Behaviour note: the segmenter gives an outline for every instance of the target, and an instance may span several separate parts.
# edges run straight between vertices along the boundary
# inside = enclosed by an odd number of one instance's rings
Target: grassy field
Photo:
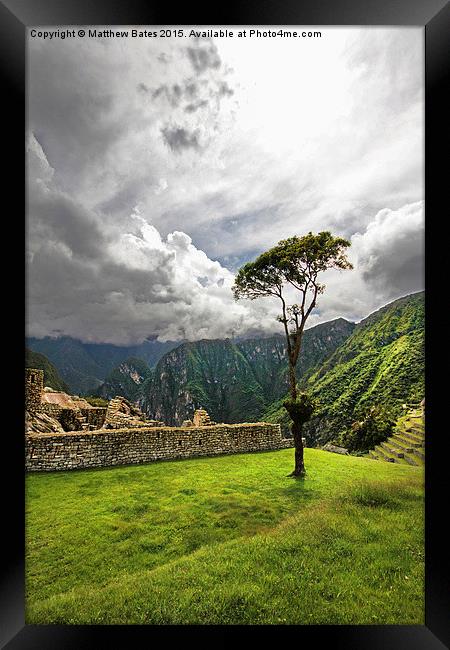
[[[347,457],[311,449],[304,450],[308,475],[303,481],[286,478],[293,465],[292,449],[269,452],[91,470],[27,475],[26,485],[26,624],[424,624],[424,560],[423,469],[354,457]]]

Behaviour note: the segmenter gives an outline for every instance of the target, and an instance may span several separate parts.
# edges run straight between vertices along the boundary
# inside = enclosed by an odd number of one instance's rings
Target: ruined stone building
[[[82,431],[97,430],[103,428],[114,428],[152,426],[162,425],[163,423],[147,419],[139,409],[123,397],[118,396],[111,400],[107,407],[92,406],[87,400],[81,397],[72,395],[43,386],[43,370],[26,368],[25,391],[26,433],[48,433],[54,431]]]
[[[105,421],[107,408],[103,407],[94,407],[81,397],[68,395],[67,393],[56,391],[43,385],[43,371],[26,367],[25,389],[26,433],[43,433],[51,431],[63,431],[94,430],[102,427]]]

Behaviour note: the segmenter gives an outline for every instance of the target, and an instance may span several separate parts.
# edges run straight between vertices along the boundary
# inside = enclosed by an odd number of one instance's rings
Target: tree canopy
[[[315,235],[311,232],[302,237],[294,236],[281,241],[275,246],[262,254],[253,262],[246,263],[238,272],[233,289],[236,298],[246,298],[253,299],[268,295],[281,296],[283,286],[286,282],[302,293],[309,290],[313,291],[317,288],[319,294],[325,288],[316,281],[319,273],[331,268],[349,269],[353,267],[345,255],[345,250],[351,243],[341,237],[333,237],[330,232],[324,231]]]

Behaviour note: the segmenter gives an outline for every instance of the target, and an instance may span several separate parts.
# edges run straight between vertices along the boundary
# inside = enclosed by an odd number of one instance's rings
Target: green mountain
[[[95,393],[97,396],[105,398],[109,400],[118,395],[123,396],[133,402],[137,400],[141,393],[144,382],[151,377],[152,371],[146,362],[141,359],[131,357],[123,362],[117,367],[113,369],[104,382]]]
[[[55,366],[63,379],[68,385],[71,393],[76,394],[84,394],[90,392],[101,384],[101,378],[102,372],[98,365],[85,349],[82,343],[70,337],[60,337],[55,339],[50,337],[42,339],[30,339],[27,341],[28,345],[32,350],[44,354]]]
[[[161,420],[170,425],[179,424],[185,419],[191,418],[195,409],[201,407],[206,409],[214,421],[237,422],[242,419],[242,413],[246,414],[246,420],[254,420],[264,407],[263,391],[256,381],[247,362],[237,346],[229,340],[221,341],[202,340],[194,343],[186,343],[168,353],[158,362],[152,379],[146,387],[148,391],[141,401],[142,408],[153,418]]]
[[[57,369],[63,380],[68,384],[71,393],[84,395],[91,394],[99,388],[111,372],[120,364],[131,357],[140,359],[151,367],[155,365],[163,354],[179,344],[173,341],[161,342],[154,340],[146,340],[141,344],[133,346],[118,346],[110,344],[85,343],[67,336],[58,337],[27,338],[27,347],[34,351],[45,355]]]
[[[255,339],[236,342],[229,340],[205,340],[183,344],[163,356],[155,367],[152,377],[144,383],[139,404],[151,419],[161,420],[171,425],[179,425],[185,419],[191,419],[195,408],[205,408],[214,421],[230,423],[259,420],[269,404],[284,395],[288,385],[287,377],[286,344],[282,336],[274,336],[264,339]],[[354,324],[341,319],[315,326],[305,332],[304,355],[298,369],[301,376],[306,375],[312,367],[324,361],[352,332]]]
[[[315,417],[304,427],[308,444],[321,444],[334,438],[351,424],[366,406],[379,404],[397,418],[402,412],[402,404],[420,401],[424,396],[424,291],[398,299],[378,310],[356,325],[353,332],[324,363],[317,366],[300,384],[320,402]],[[273,422],[279,422],[287,428],[288,419],[279,399],[265,412],[264,419]]]
[[[39,369],[44,371],[44,386],[48,386],[56,390],[66,392],[69,390],[67,384],[63,381],[54,365],[42,354],[34,352],[26,348],[25,355],[25,367]]]

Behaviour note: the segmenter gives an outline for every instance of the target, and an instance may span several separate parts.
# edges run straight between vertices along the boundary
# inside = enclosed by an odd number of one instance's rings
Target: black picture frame
[[[207,8],[188,3],[176,8],[172,5],[141,0],[73,0],[2,0],[0,4],[0,43],[4,118],[4,157],[7,162],[3,198],[10,198],[8,211],[4,206],[4,255],[12,253],[3,272],[3,320],[9,326],[4,348],[13,351],[13,361],[6,365],[8,404],[3,417],[2,459],[3,502],[10,510],[4,516],[2,530],[2,570],[0,586],[0,646],[11,650],[141,646],[161,638],[168,643],[175,632],[181,634],[183,643],[205,641],[217,644],[259,632],[267,641],[286,642],[285,635],[294,636],[295,644],[342,648],[436,650],[450,646],[449,616],[450,610],[446,524],[448,505],[445,431],[439,427],[439,411],[446,406],[445,384],[438,375],[447,341],[446,320],[442,317],[446,301],[440,302],[436,285],[443,276],[443,243],[441,232],[447,172],[448,141],[444,137],[449,108],[445,97],[449,63],[450,8],[444,0],[311,0],[300,2],[293,0],[246,0]],[[425,33],[425,66],[426,124],[425,128],[426,282],[426,395],[427,417],[426,466],[426,613],[424,626],[261,626],[248,628],[219,626],[188,626],[157,629],[153,626],[25,626],[24,607],[24,454],[22,441],[23,421],[23,364],[18,351],[24,349],[24,305],[20,262],[23,258],[25,201],[19,199],[24,196],[25,51],[26,27],[34,25],[87,25],[97,25],[350,25],[423,26]]]

